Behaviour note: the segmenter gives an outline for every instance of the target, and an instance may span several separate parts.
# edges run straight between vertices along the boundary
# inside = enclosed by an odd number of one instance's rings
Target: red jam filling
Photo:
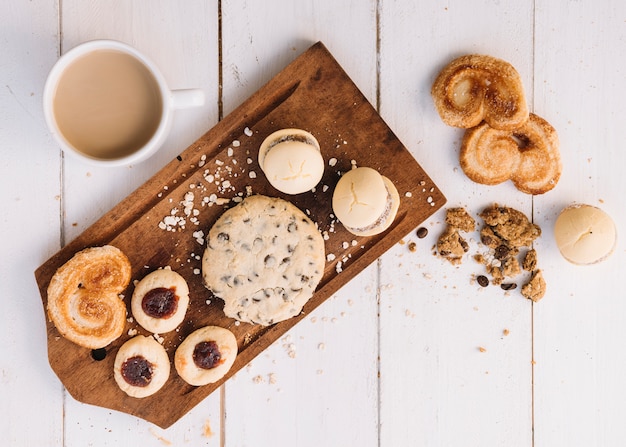
[[[175,292],[175,288],[158,287],[146,293],[142,300],[142,309],[147,315],[153,318],[166,319],[171,317],[176,312],[179,298]]]
[[[141,356],[133,356],[124,361],[121,367],[121,372],[122,376],[126,382],[133,386],[140,387],[145,387],[151,382],[153,371],[152,364],[145,358]]]
[[[196,365],[197,366],[202,369],[211,369],[216,367],[223,362],[222,359],[222,355],[216,342],[214,341],[202,341],[195,346],[193,353],[193,360]]]

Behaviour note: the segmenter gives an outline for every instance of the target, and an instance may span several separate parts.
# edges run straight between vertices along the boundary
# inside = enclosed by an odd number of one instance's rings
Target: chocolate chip
[[[501,288],[506,291],[512,290],[516,288],[518,284],[514,283],[503,283],[502,285],[501,283]]]
[[[499,245],[499,246],[495,248],[495,250],[494,257],[499,260],[503,260],[507,258],[510,252],[510,248],[505,245]]]
[[[476,278],[478,283],[481,287],[487,287],[489,284],[489,280],[486,276],[482,275],[481,275]]]
[[[416,234],[419,239],[426,237],[428,233],[428,229],[424,227],[421,227],[417,229]]]

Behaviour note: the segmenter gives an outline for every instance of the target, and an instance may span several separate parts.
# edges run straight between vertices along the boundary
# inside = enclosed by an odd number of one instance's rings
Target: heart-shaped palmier
[[[492,56],[471,54],[459,57],[448,64],[438,75],[431,90],[435,106],[442,120],[448,125],[461,128],[471,128],[485,121],[493,128],[505,130],[515,129],[528,119],[529,113],[520,75],[510,63]]]
[[[498,184],[510,179],[520,191],[530,194],[542,194],[554,188],[560,177],[562,168],[557,131],[544,119],[531,113],[528,121],[513,131],[495,129],[484,123],[467,130],[462,141],[460,153],[460,165],[466,175],[475,182],[488,185]]]
[[[47,305],[48,315],[58,330],[64,337],[81,346],[93,349],[105,347],[121,335],[126,324],[126,307],[119,295],[127,287],[131,277],[131,266],[127,257],[117,247],[107,246],[87,248],[77,253],[56,271],[52,278],[47,290],[48,301]]]

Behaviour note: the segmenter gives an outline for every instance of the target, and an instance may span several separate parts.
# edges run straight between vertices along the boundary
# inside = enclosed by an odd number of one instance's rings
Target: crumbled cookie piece
[[[475,230],[476,222],[465,209],[459,207],[446,209],[446,228],[437,241],[437,250],[440,255],[452,263],[457,264],[461,263],[463,254],[469,251],[469,245],[465,239],[460,235],[460,231],[467,232]]]
[[[505,279],[517,277],[522,271],[518,257],[521,247],[530,246],[535,239],[542,233],[538,225],[532,224],[523,213],[514,209],[496,204],[483,210],[479,215],[483,219],[485,224],[480,231],[480,238],[482,243],[490,248],[489,258],[494,260],[490,263],[486,263],[488,274],[492,276],[492,284],[504,286]],[[523,261],[530,265],[533,254],[531,254],[527,261],[525,257]],[[535,259],[532,270],[536,267],[536,252],[534,252]]]
[[[456,229],[449,226],[446,229],[439,238],[437,242],[437,249],[439,254],[453,264],[457,264],[461,263],[462,256],[469,250],[469,246]]]
[[[503,244],[503,240],[495,234],[493,228],[487,225],[480,230],[480,237],[481,243],[487,246],[487,247],[495,249],[497,247]]]
[[[487,261],[483,254],[479,253],[478,253],[473,256],[474,260],[478,263],[486,265],[487,263]]]
[[[466,232],[470,232],[475,230],[476,225],[475,221],[464,208],[459,207],[455,208],[449,208],[446,213],[446,223],[451,226],[461,231]]]
[[[532,275],[530,281],[523,286],[521,290],[522,295],[527,298],[535,302],[539,301],[540,299],[544,297],[546,290],[546,283],[543,277],[543,274],[541,270],[535,270]]]
[[[492,284],[497,285],[501,285],[504,280],[505,279],[502,271],[500,267],[496,265],[488,265],[487,268],[487,272],[492,278]]]
[[[531,249],[526,252],[522,263],[522,267],[525,271],[529,271],[531,272],[535,270],[537,265],[537,253],[535,249]]]
[[[514,248],[529,246],[535,239],[541,235],[541,230],[538,226],[530,222],[526,216],[521,212],[512,208],[495,205],[487,208],[480,213],[481,217],[485,222],[493,231],[494,235],[507,242],[507,245]]]
[[[502,274],[506,277],[512,278],[520,274],[521,270],[519,262],[516,257],[508,257],[502,264]]]

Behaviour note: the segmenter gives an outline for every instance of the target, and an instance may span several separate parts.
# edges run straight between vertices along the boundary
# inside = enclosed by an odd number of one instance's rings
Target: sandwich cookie
[[[192,386],[201,386],[219,381],[229,371],[235,360],[238,351],[236,338],[232,332],[225,328],[214,326],[206,326],[193,332],[180,344],[175,353],[174,361],[175,367],[180,377]]]
[[[319,183],[324,171],[324,163],[319,144],[315,137],[308,132],[298,129],[282,129],[271,134],[261,144],[258,157],[259,164],[271,185],[278,190],[287,194],[298,194],[309,191]]]
[[[565,259],[574,264],[583,265],[595,264],[604,260],[612,253],[616,245],[617,235],[615,224],[609,215],[600,209],[590,205],[579,204],[566,207],[560,214],[555,223],[554,232],[555,240],[560,252]]]
[[[173,271],[168,266],[148,274],[138,283],[133,293],[131,301],[131,310],[134,317],[141,326],[148,331],[159,334],[169,332],[175,329],[183,322],[189,303],[189,291],[187,283],[181,275]]]
[[[346,172],[340,179],[335,188],[332,199],[332,206],[335,215],[348,231],[359,236],[372,236],[380,233],[389,228],[395,218],[399,207],[400,199],[397,189],[389,179],[381,175],[374,169],[367,167],[359,167]]]
[[[170,370],[169,358],[164,347],[153,338],[139,335],[123,343],[116,355],[114,366],[114,378],[120,389],[131,397],[140,398],[149,396],[157,392],[169,378]]]

